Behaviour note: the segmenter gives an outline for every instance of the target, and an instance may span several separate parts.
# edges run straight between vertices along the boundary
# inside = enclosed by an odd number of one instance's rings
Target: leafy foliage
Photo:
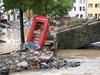
[[[34,14],[43,15],[46,11],[45,9],[46,5],[45,3],[47,2],[47,14],[60,15],[67,15],[68,14],[68,10],[69,12],[73,7],[73,3],[76,1],[74,0],[3,0],[4,3],[3,7],[5,7],[4,11],[12,10],[10,11],[15,12],[19,9],[22,9],[23,11],[23,12],[27,10],[31,10],[32,9]]]
[[[30,0],[3,0],[4,6],[3,4],[4,10],[4,12],[11,10],[13,12],[17,12],[20,8],[22,11],[26,11],[28,9],[29,3],[28,1]]]
[[[73,7],[74,0],[56,0],[53,8],[52,7],[53,11],[54,16],[55,15],[57,14],[58,15],[62,15],[60,16],[64,15],[67,15],[68,14],[68,10],[69,12]]]
[[[34,14],[38,14],[43,15],[45,10],[45,2],[47,1],[47,13],[50,14],[63,16],[61,15],[67,15],[68,14],[68,10],[69,12],[73,7],[73,3],[76,1],[74,0],[37,0],[31,3],[34,3],[31,5],[33,5],[32,9]]]

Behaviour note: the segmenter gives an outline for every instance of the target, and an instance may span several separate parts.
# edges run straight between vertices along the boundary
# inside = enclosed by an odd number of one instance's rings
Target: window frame
[[[83,3],[85,3],[85,0],[83,0]]]
[[[85,6],[83,6],[83,11],[85,11]]]
[[[82,2],[82,0],[79,0],[80,5]]]
[[[93,14],[92,13],[88,14],[88,17],[91,18],[93,17]],[[90,16],[89,15],[90,15]],[[91,16],[92,15],[92,16]]]
[[[100,18],[100,12],[98,15],[98,18]]]
[[[74,7],[74,11],[76,11],[76,7]]]
[[[92,4],[88,4],[88,8],[93,8],[93,4],[91,3]],[[89,5],[92,5],[92,7],[89,7]]]
[[[82,7],[80,5],[79,10],[80,11],[82,11]]]
[[[99,4],[95,4],[95,8],[99,8],[100,8],[100,4]],[[97,7],[96,6],[97,5]]]

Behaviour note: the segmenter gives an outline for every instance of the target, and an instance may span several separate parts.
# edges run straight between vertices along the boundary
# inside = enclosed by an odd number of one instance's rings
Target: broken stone
[[[34,55],[33,54],[29,54],[30,57]]]
[[[21,58],[24,59],[27,57],[24,55],[22,55]]]
[[[34,49],[30,49],[29,51],[30,53],[34,53],[35,50]]]
[[[27,53],[24,55],[28,57],[30,55]]]
[[[28,67],[28,63],[25,61],[23,61],[17,64],[17,66],[18,66],[22,67],[20,66],[24,67]]]
[[[11,54],[6,55],[9,57],[10,57],[13,55]]]
[[[4,64],[1,63],[0,66],[0,68],[2,68]]]
[[[15,60],[16,65],[18,62],[19,64],[19,60]]]
[[[12,57],[19,56],[20,56],[19,52],[14,51],[10,53],[14,56]]]
[[[37,55],[40,53],[38,51],[34,51],[34,54]]]
[[[80,63],[82,62],[70,62],[69,65],[69,67],[75,67],[80,66]]]
[[[21,67],[17,67],[16,70],[18,72],[22,71],[21,70]]]
[[[23,71],[26,69],[22,68],[19,70]]]
[[[44,62],[43,64],[42,62],[40,67],[43,68],[49,68],[49,65]]]
[[[32,55],[35,56],[34,52]]]
[[[2,69],[2,71],[6,71],[8,68],[5,66],[3,66]]]

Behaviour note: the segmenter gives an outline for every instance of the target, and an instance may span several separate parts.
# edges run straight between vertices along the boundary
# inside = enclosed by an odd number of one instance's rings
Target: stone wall
[[[56,37],[57,35],[58,49],[73,49],[80,48],[86,45],[90,44],[94,42],[96,42],[100,40],[100,22],[98,21],[95,22],[87,24],[84,24],[80,26],[75,26],[77,27],[70,28],[63,30],[58,33],[57,33]]]

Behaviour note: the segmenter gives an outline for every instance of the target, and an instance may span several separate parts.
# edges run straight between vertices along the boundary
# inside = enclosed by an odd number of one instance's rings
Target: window
[[[83,7],[83,11],[85,11],[85,7]]]
[[[100,4],[95,4],[95,8],[100,8]]]
[[[88,4],[89,9],[90,8],[93,8],[93,4]]]
[[[80,18],[84,17],[82,16],[84,15],[80,15]]]
[[[82,7],[78,8],[81,10],[79,11],[82,11]]]
[[[82,0],[80,0],[80,3],[82,3]]]
[[[17,19],[20,19],[20,15],[17,15]]]
[[[98,18],[100,18],[100,14],[98,14]]]
[[[0,0],[0,4],[1,2],[1,0]]]
[[[76,11],[76,7],[74,7],[74,11]]]
[[[13,20],[15,20],[15,13],[13,16]]]
[[[85,0],[83,0],[83,3],[85,3]]]
[[[93,14],[88,14],[88,17],[93,17]]]

